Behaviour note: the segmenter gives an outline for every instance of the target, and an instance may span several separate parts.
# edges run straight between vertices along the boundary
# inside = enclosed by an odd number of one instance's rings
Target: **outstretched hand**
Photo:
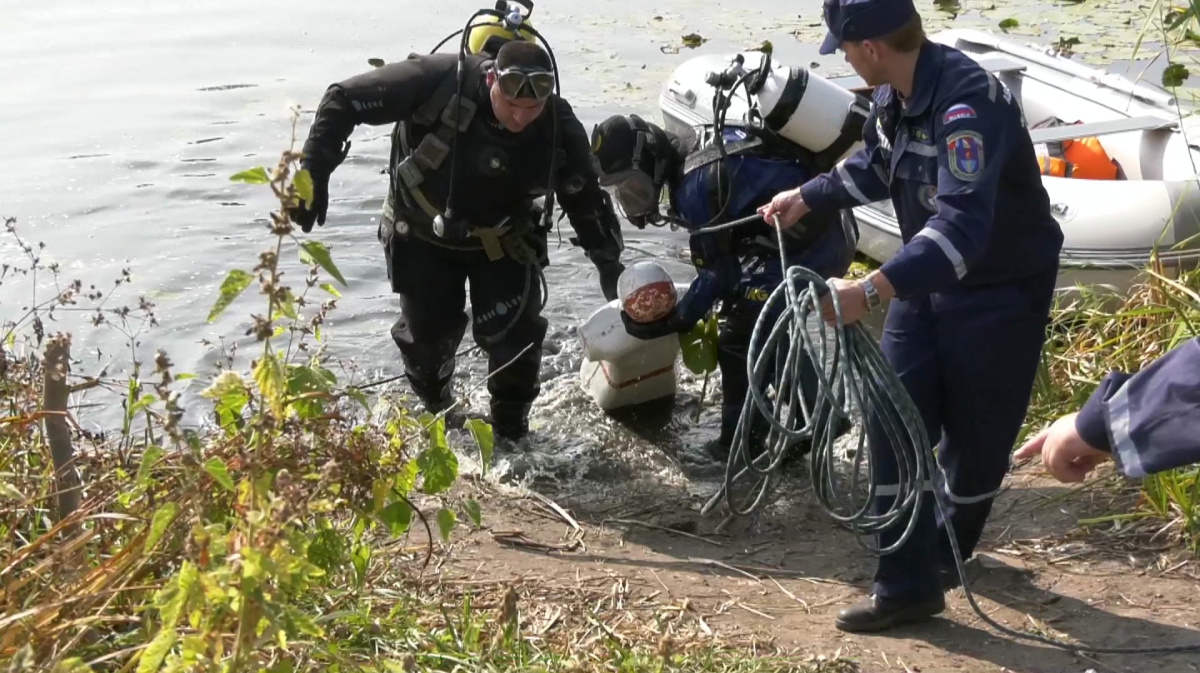
[[[1090,472],[1103,462],[1112,458],[1109,453],[1091,446],[1078,433],[1075,424],[1077,414],[1073,413],[1062,417],[1030,439],[1014,454],[1014,459],[1021,460],[1040,455],[1047,471],[1057,480],[1069,483],[1082,482]]]

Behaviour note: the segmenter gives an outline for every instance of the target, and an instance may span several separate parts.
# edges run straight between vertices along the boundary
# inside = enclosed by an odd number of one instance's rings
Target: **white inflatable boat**
[[[1085,137],[1097,137],[1107,153],[1124,171],[1120,180],[1098,180],[1045,176],[1043,180],[1066,238],[1061,259],[1060,289],[1080,285],[1107,285],[1118,291],[1125,290],[1156,248],[1168,274],[1200,265],[1200,116],[1182,116],[1171,93],[981,31],[951,30],[932,35],[930,39],[965,51],[993,73],[1021,100],[1035,145]],[[697,56],[681,64],[662,88],[659,101],[666,129],[684,133],[691,125],[712,123],[713,86],[706,83],[709,73],[726,71],[735,54]],[[847,116],[848,92],[864,86],[857,76],[827,79],[775,63],[776,77],[807,78],[799,96],[806,98],[779,132],[795,141],[795,129],[824,125],[826,131],[838,131],[835,124]],[[891,202],[886,201],[852,210],[859,232],[858,251],[882,263],[902,245]],[[739,88],[726,114],[726,119],[742,121],[751,101],[761,114],[785,96],[769,85],[749,102]],[[826,148],[833,137],[801,129],[801,142],[816,152]],[[746,69],[758,68],[763,59],[761,52],[742,53]],[[1069,125],[1035,129],[1054,117]],[[858,150],[862,143],[855,143],[845,154]]]

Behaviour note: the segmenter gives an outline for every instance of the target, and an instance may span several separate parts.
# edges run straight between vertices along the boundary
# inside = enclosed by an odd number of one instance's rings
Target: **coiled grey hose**
[[[707,515],[723,498],[733,513],[746,516],[764,505],[789,451],[805,439],[812,443],[807,465],[813,489],[824,511],[839,524],[857,534],[857,542],[874,554],[890,554],[908,541],[920,517],[926,483],[942,484],[934,477],[943,477],[919,412],[877,343],[860,322],[844,326],[840,304],[833,300],[836,326],[822,320],[820,301],[829,292],[826,280],[801,266],[788,266],[780,245],[784,280],[767,299],[750,338],[747,360],[749,387],[730,450],[724,484],[700,511]],[[878,491],[862,432],[849,467],[836,455],[837,421],[852,414],[864,419],[871,415],[894,449],[900,484],[890,509],[875,514],[871,507]],[[1102,654],[1150,654],[1200,651],[1200,643],[1165,647],[1104,648],[1068,643],[1011,629],[996,622],[980,608],[971,592],[953,526],[945,526],[967,601],[981,619],[1003,634],[1069,651]],[[812,362],[819,385],[812,406],[803,398],[800,375],[805,356]],[[752,457],[751,427],[757,413],[770,425],[764,449]],[[905,528],[894,544],[881,549],[870,546],[865,540],[901,525]],[[932,489],[935,504],[944,521],[951,520],[941,487]],[[748,478],[752,481],[744,498],[735,496],[735,483]],[[723,229],[760,219],[754,216],[717,226]],[[815,315],[815,337],[808,322]],[[781,241],[782,232],[777,218],[774,224]],[[773,314],[779,314],[773,325],[767,324]]]

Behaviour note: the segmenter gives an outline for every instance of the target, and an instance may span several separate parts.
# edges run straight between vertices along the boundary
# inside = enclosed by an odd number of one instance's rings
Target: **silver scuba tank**
[[[793,68],[771,63],[760,90],[755,95],[755,102],[764,124],[770,130],[815,153],[823,152],[838,142],[846,132],[859,130],[868,110],[862,108],[856,94],[804,68]],[[859,129],[850,129],[857,122]]]

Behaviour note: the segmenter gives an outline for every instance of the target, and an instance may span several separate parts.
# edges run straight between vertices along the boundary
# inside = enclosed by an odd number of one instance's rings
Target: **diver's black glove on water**
[[[328,171],[305,165],[312,179],[313,193],[313,199],[311,204],[306,203],[303,199],[299,199],[299,206],[290,210],[291,220],[300,226],[303,232],[307,233],[311,231],[314,223],[321,225],[325,224],[328,205],[328,184],[330,175]]]
[[[645,323],[636,322],[622,309],[621,316],[626,331],[629,335],[642,340],[651,340],[670,335],[688,332],[690,328],[685,327],[678,313],[673,310],[666,316],[658,320]]]
[[[606,300],[611,301],[617,298],[618,294],[617,290],[618,280],[625,269],[624,265],[619,261],[596,261],[595,265],[599,273],[602,292]]]

